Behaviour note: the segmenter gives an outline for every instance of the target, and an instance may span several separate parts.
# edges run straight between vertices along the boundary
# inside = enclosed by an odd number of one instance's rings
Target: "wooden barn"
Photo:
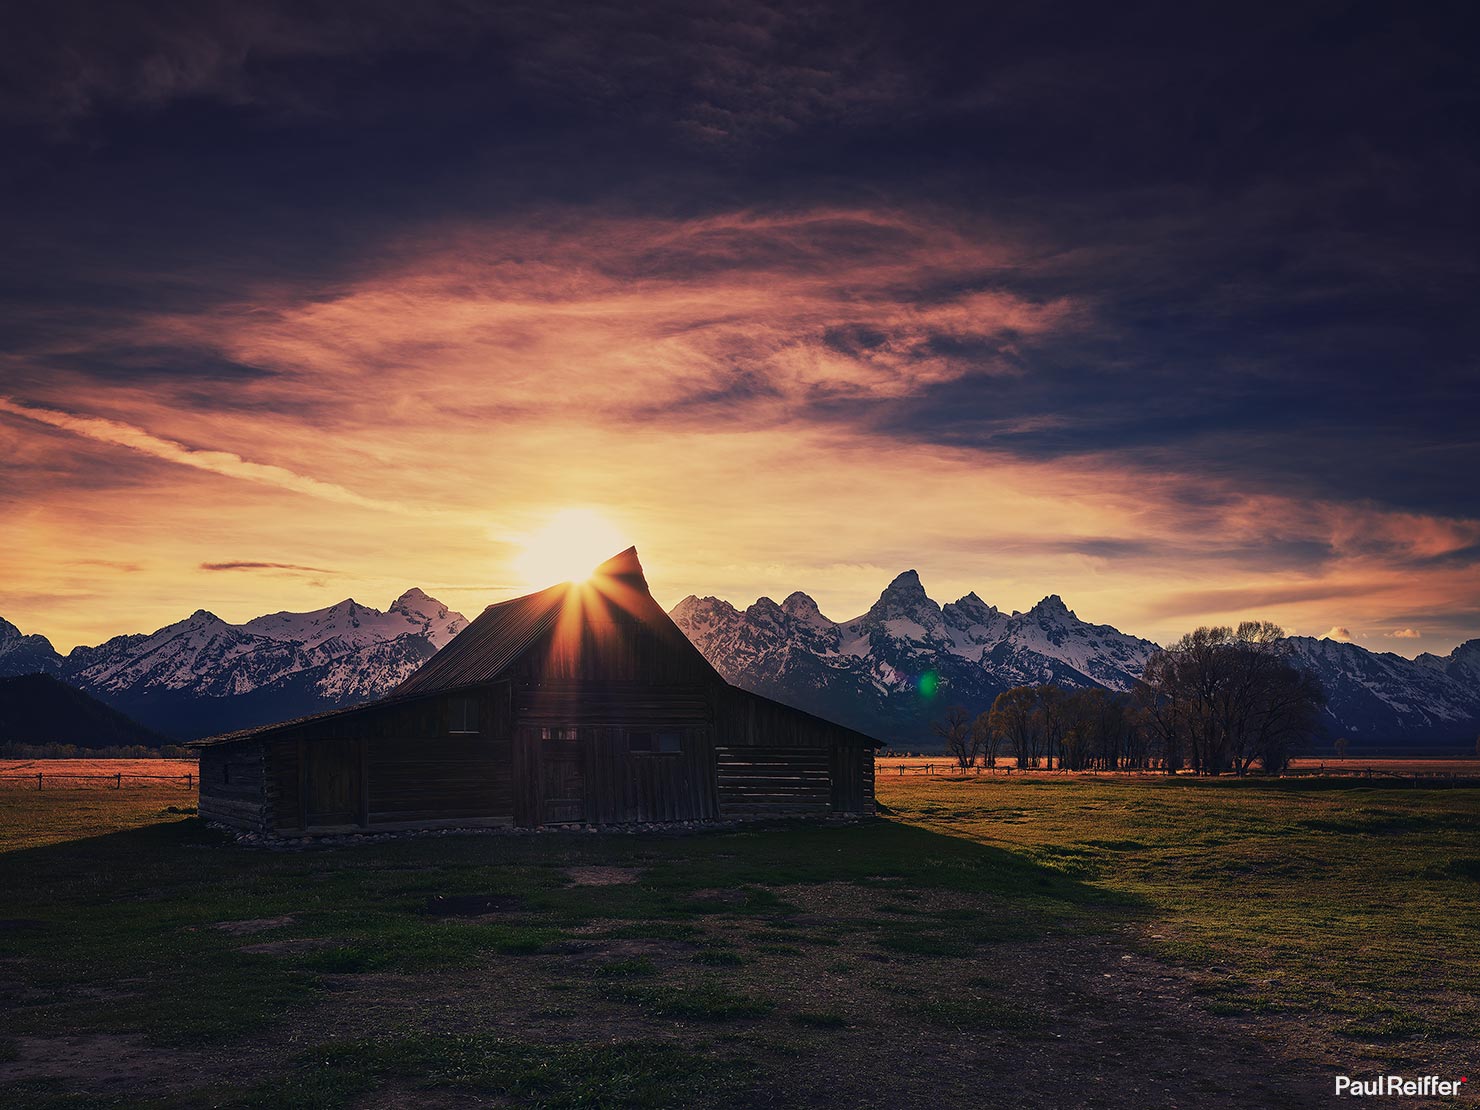
[[[588,582],[570,583],[491,606],[389,695],[365,705],[200,741],[200,815],[241,829],[282,836],[443,827],[698,821],[739,816],[874,813],[873,738],[727,684],[652,598],[634,548],[601,565]]]

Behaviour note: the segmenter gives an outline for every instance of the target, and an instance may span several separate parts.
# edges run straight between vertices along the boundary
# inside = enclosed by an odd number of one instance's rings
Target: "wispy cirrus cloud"
[[[225,562],[202,562],[199,566],[202,571],[258,571],[295,573],[319,575],[336,573],[328,569],[288,563],[251,561],[229,561]]]
[[[129,449],[164,461],[359,508],[387,511],[401,511],[395,503],[362,495],[340,485],[301,474],[277,465],[254,462],[231,452],[198,448],[155,435],[141,428],[111,419],[78,415],[21,403],[0,396],[0,412],[81,436],[88,439]]]
[[[332,407],[340,420],[378,400],[343,386],[370,374],[387,390],[451,412],[587,412],[609,419],[643,420],[723,406],[727,419],[765,421],[843,401],[881,401],[904,397],[965,375],[1022,374],[1024,351],[1039,337],[1071,326],[1086,307],[1068,298],[1027,296],[1010,288],[1015,271],[1028,264],[1022,247],[895,211],[817,210],[782,214],[743,212],[693,221],[549,219],[549,227],[440,231],[399,244],[379,270],[330,295],[268,296],[236,312],[139,317],[109,342],[154,351],[175,347],[216,352],[212,363],[255,368],[236,393],[244,404],[259,399]]]

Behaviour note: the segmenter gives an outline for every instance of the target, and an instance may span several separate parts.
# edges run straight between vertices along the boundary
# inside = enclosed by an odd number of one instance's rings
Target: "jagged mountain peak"
[[[743,613],[712,598],[700,614],[686,601],[674,610],[674,618],[714,666],[732,682],[886,738],[928,739],[930,721],[947,703],[985,709],[996,695],[1010,686],[1050,682],[1066,687],[1098,686],[1121,691],[1132,688],[1157,644],[1080,618],[1054,593],[1026,611],[1003,614],[973,592],[940,608],[926,594],[915,571],[896,576],[865,616],[838,625],[810,615],[816,610],[807,594],[792,594],[781,607],[770,600]],[[1331,694],[1331,726],[1361,737],[1430,735],[1449,743],[1473,723],[1480,727],[1480,640],[1468,641],[1446,657],[1424,656],[1417,660],[1370,652],[1354,644],[1294,637],[1290,646]],[[915,677],[927,670],[936,673],[940,692],[932,705],[922,700]]]
[[[806,621],[810,623],[827,622],[815,600],[807,594],[801,591],[794,591],[782,602],[781,607],[786,613],[795,619]]]
[[[888,585],[884,590],[884,594],[895,594],[925,598],[926,594],[918,572],[912,568],[898,574]]]
[[[61,667],[62,659],[48,639],[40,635],[22,633],[18,627],[0,617],[0,675],[16,675],[38,673],[55,674]]]
[[[388,608],[387,613],[399,613],[416,619],[445,619],[450,612],[447,605],[418,588],[412,587],[395,599]]]
[[[919,618],[922,614],[939,618],[940,606],[928,596],[915,570],[908,570],[896,576],[883,591],[865,616],[865,620],[887,620],[902,617]]]
[[[1028,612],[1041,615],[1061,615],[1074,619],[1078,619],[1074,612],[1070,610],[1057,593],[1048,595],[1035,605]]]
[[[942,609],[948,619],[959,618],[951,622],[966,627],[971,625],[987,623],[1001,615],[999,609],[984,601],[973,591],[953,602],[947,603]]]
[[[743,619],[737,609],[729,601],[711,596],[701,597],[690,593],[670,611],[671,618],[682,628],[693,631],[690,638],[694,639],[699,629],[715,629],[726,626]]]
[[[204,609],[152,633],[117,636],[96,647],[79,646],[63,660],[40,637],[0,638],[0,675],[47,670],[162,731],[182,739],[232,727],[269,722],[375,697],[390,690],[466,626],[465,618],[418,589],[405,591],[385,614],[350,597],[310,613],[275,612],[235,625]]]
[[[747,608],[746,613],[773,619],[779,615],[784,615],[784,611],[780,605],[768,596],[763,595]]]

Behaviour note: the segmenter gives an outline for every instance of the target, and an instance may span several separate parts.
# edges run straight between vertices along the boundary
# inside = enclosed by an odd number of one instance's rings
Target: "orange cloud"
[[[127,448],[165,461],[361,508],[380,510],[396,509],[395,504],[361,495],[339,485],[303,475],[279,466],[252,462],[230,452],[194,448],[160,437],[128,424],[103,418],[84,417],[19,403],[0,396],[0,411],[100,442]]]
[[[244,291],[240,304],[197,314],[143,315],[106,342],[210,351],[261,371],[207,396],[186,379],[99,383],[59,372],[29,396],[0,402],[0,431],[33,478],[0,512],[15,545],[0,555],[0,578],[11,586],[0,615],[73,643],[158,625],[204,604],[238,620],[271,609],[318,607],[348,593],[391,598],[409,585],[518,581],[518,541],[562,507],[594,504],[640,546],[660,599],[715,592],[738,601],[805,588],[835,617],[855,616],[897,571],[915,565],[942,601],[972,590],[1010,610],[1057,591],[1084,616],[1167,642],[1194,625],[1263,616],[1299,630],[1326,627],[1333,601],[1357,628],[1433,627],[1429,614],[1480,592],[1480,572],[1461,556],[1480,542],[1480,522],[1246,491],[1231,477],[1156,472],[1087,442],[1076,457],[1048,460],[892,439],[827,410],[838,398],[886,407],[964,375],[1021,375],[1023,345],[1082,325],[1094,307],[1068,298],[1039,301],[1004,290],[1005,277],[1033,264],[1031,244],[894,212],[830,210],[777,215],[748,212],[694,221],[570,219],[539,213],[519,229],[446,230],[388,245],[356,281],[334,289]],[[211,572],[246,560],[267,565],[338,568],[328,588],[292,576]],[[74,561],[77,552],[139,566],[125,587]],[[123,454],[149,462],[121,495],[108,460]],[[1000,413],[1005,429],[1044,418]],[[508,593],[459,598],[468,609]],[[72,480],[85,454],[87,482]]]

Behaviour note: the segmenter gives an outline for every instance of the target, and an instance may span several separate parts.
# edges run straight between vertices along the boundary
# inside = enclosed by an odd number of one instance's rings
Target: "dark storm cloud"
[[[7,384],[33,385],[55,368],[99,384],[181,382],[178,400],[204,409],[274,405],[271,398],[218,388],[282,371],[184,341],[176,348],[125,334],[142,311],[210,313],[232,305],[331,299],[436,222],[515,228],[551,210],[682,220],[744,210],[918,211],[980,243],[1015,242],[1011,265],[916,267],[896,300],[917,309],[980,292],[1081,306],[1072,319],[1034,331],[909,328],[870,306],[808,338],[851,361],[938,368],[895,394],[818,384],[803,394],[783,390],[756,354],[737,343],[734,371],[655,399],[635,417],[693,419],[787,400],[792,416],[868,429],[879,436],[1047,460],[1110,455],[1145,472],[1207,476],[1213,498],[1229,485],[1454,516],[1480,515],[1471,414],[1476,387],[1476,106],[1470,7],[1318,3],[1204,11],[1185,5],[422,4],[74,4],[34,7],[0,51],[11,166],[5,171],[12,264],[1,279]],[[703,282],[717,275],[847,275],[910,244],[899,223],[842,217],[769,238],[738,221],[591,260],[613,280]]]

